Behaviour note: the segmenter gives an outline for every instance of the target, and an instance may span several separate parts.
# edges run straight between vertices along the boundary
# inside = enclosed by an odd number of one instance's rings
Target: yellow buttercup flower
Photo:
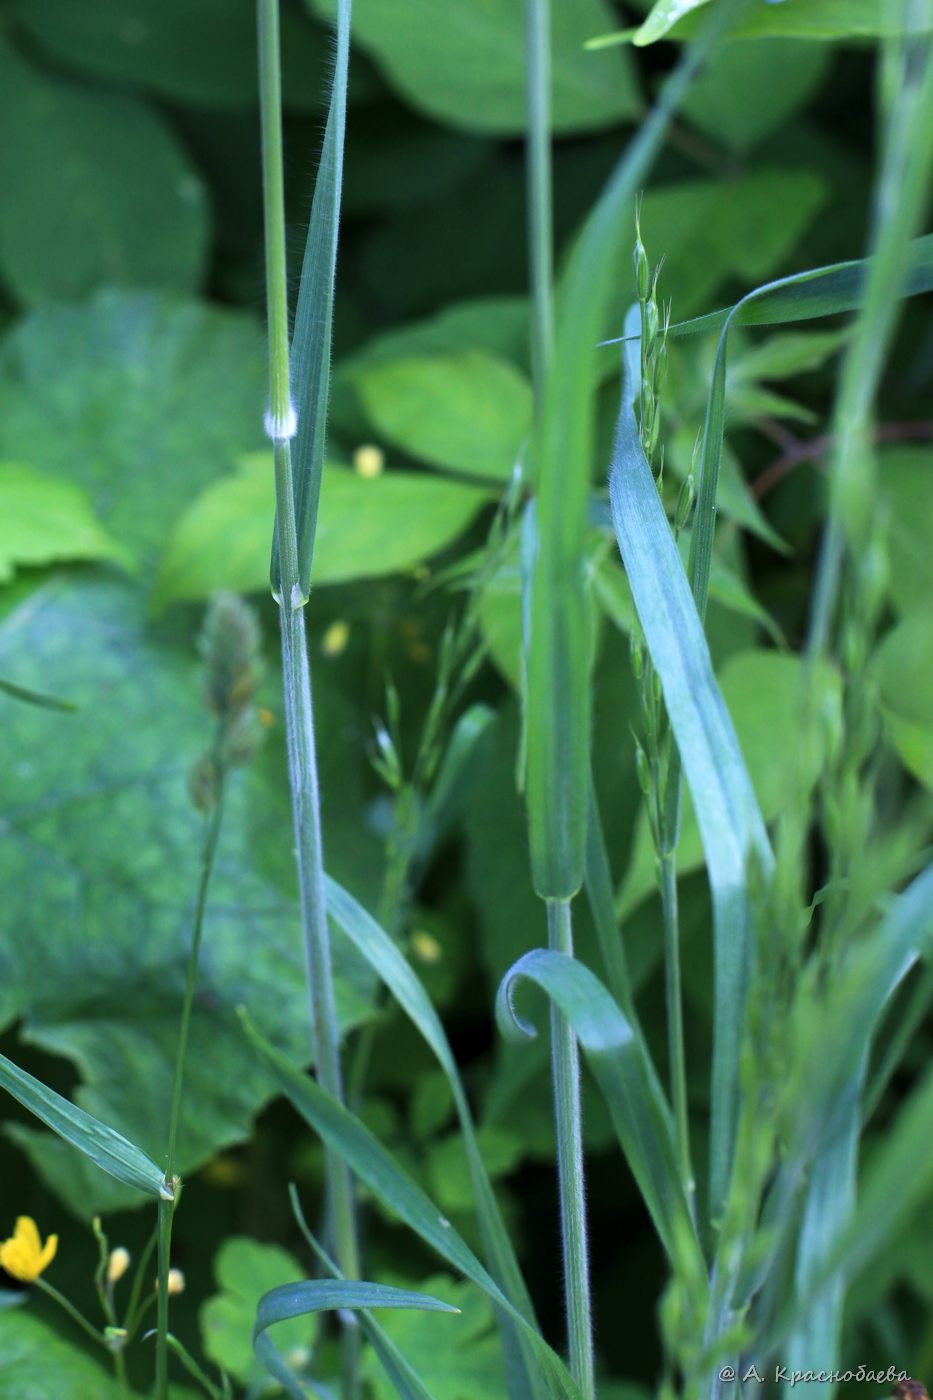
[[[0,1265],[14,1278],[23,1282],[34,1282],[45,1270],[55,1257],[58,1245],[58,1235],[50,1235],[43,1246],[36,1224],[32,1218],[23,1216],[17,1219],[13,1236],[0,1244]]]

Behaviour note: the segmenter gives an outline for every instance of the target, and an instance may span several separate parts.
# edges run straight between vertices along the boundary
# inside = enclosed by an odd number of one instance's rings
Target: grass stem
[[[551,364],[554,340],[552,194],[550,119],[550,0],[526,0],[526,94],[527,116],[526,178],[527,188],[527,229],[532,299],[532,332],[531,341],[533,381],[536,416],[540,417]]]
[[[583,1140],[578,1047],[573,1030],[562,1014],[552,1006],[551,1016],[552,1070],[554,1089],[555,1114],[570,1370],[584,1397],[593,1397],[595,1392],[583,1155]],[[572,915],[570,900],[548,900],[548,947],[569,956],[573,955]]]
[[[305,630],[290,444],[296,425],[290,395],[281,114],[278,0],[258,0],[263,170],[270,378],[270,410],[266,425],[273,442],[280,592],[279,596],[287,748],[315,1069],[320,1084],[338,1100],[343,1101],[338,1032],[324,886],[323,853],[310,671]],[[349,1173],[337,1153],[325,1151],[331,1241],[342,1271],[348,1278],[359,1278],[359,1260],[353,1194]],[[358,1329],[346,1327],[343,1336],[343,1393],[346,1400],[357,1394]]]

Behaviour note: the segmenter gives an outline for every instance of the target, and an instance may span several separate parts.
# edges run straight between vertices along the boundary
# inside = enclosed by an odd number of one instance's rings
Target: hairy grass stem
[[[268,420],[274,455],[279,594],[287,748],[307,976],[309,992],[315,1072],[323,1088],[342,1102],[339,1032],[334,998],[330,940],[325,903],[321,822],[311,684],[303,610],[306,598],[301,587],[295,502],[290,445],[296,426],[290,391],[281,118],[278,0],[258,0],[266,269],[269,318],[270,412]],[[352,1184],[347,1166],[332,1149],[325,1149],[329,1220],[334,1250],[342,1271],[350,1280],[359,1277],[359,1257]],[[343,1391],[346,1400],[357,1392],[358,1329],[346,1327],[343,1334]]]

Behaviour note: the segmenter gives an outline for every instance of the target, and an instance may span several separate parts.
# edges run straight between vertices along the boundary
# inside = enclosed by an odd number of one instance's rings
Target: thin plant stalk
[[[592,1314],[588,1256],[579,1060],[579,1053],[575,1033],[566,1018],[552,1004],[551,1017],[552,1070],[554,1087],[555,1117],[570,1371],[585,1397],[593,1397],[595,1393],[592,1329]],[[548,900],[548,948],[573,957],[573,944],[571,904],[569,900]]]
[[[670,1076],[678,1167],[687,1198],[693,1208],[695,1193],[690,1148],[681,973],[676,860],[674,851],[662,848],[658,860],[665,953],[665,976]]]
[[[579,1052],[573,1028],[556,1007],[551,1008],[551,1047],[566,1306],[570,1371],[586,1398],[595,1393],[579,1067]],[[528,217],[527,222],[532,299],[532,354],[535,418],[539,432],[553,361],[554,327],[553,290],[553,227],[550,117],[550,0],[526,0],[527,170]],[[571,904],[569,898],[546,901],[549,946],[572,957],[573,949]]]
[[[270,406],[266,428],[273,443],[280,589],[279,595],[287,749],[312,1031],[312,1045],[317,1079],[329,1093],[343,1102],[337,1017],[334,999],[330,941],[325,902],[321,823],[310,673],[304,619],[290,445],[297,426],[290,390],[281,110],[278,0],[258,0],[264,210],[270,374]],[[359,1258],[352,1186],[346,1166],[332,1150],[325,1149],[331,1239],[342,1272],[349,1278],[359,1278]],[[346,1398],[355,1394],[359,1335],[354,1327],[345,1327],[343,1349],[343,1387]]]
[[[527,227],[532,314],[531,344],[535,409],[539,420],[552,359],[554,336],[553,286],[553,232],[550,121],[550,0],[526,0],[526,81],[527,133],[526,157]]]
[[[184,1075],[199,957],[209,887],[214,866],[223,813],[223,783],[209,819],[203,850],[179,1034],[177,1042],[166,1161],[166,1179],[171,1182],[175,1176],[178,1132]],[[177,1197],[171,1200],[159,1202],[157,1228],[158,1246],[157,1259],[158,1281],[156,1349],[156,1386],[157,1400],[168,1400],[168,1315],[169,1305],[168,1276],[170,1265],[172,1227]]]

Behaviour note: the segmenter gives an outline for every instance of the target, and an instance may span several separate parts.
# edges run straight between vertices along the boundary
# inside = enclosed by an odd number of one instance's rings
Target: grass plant
[[[233,769],[252,756],[261,646],[252,610],[228,592],[210,604],[201,641],[213,735],[190,775],[189,794],[204,820],[162,1159],[0,1054],[0,1087],[93,1166],[158,1209],[121,1315],[113,1291],[130,1264],[94,1222],[100,1327],[44,1276],[59,1246],[24,1215],[0,1251],[6,1272],[48,1299],[113,1367],[115,1396],[135,1395],[132,1344],[155,1308],[155,1400],[170,1400],[170,1357],[211,1400],[261,1393],[263,1374],[294,1400],[339,1384],[343,1400],[388,1386],[404,1400],[461,1400],[432,1363],[468,1321],[484,1387],[511,1400],[593,1400],[613,1392],[590,1256],[582,1073],[590,1075],[666,1274],[658,1306],[659,1400],[720,1400],[754,1393],[788,1358],[832,1395],[846,1380],[846,1309],[876,1269],[883,1274],[933,1190],[933,1162],[924,1150],[933,1104],[929,1066],[903,1073],[933,996],[933,880],[930,795],[906,786],[905,770],[929,779],[928,713],[899,715],[881,689],[891,567],[898,562],[881,510],[874,416],[903,303],[933,290],[933,235],[922,236],[933,172],[933,24],[922,0],[906,0],[878,30],[878,154],[865,259],[802,270],[750,289],[729,307],[679,321],[653,257],[645,183],[666,141],[695,157],[698,142],[675,125],[681,106],[702,124],[729,95],[703,87],[704,70],[787,19],[747,0],[655,5],[645,26],[621,38],[638,46],[673,27],[684,48],[561,262],[555,259],[552,136],[565,119],[552,41],[568,16],[545,0],[524,1],[525,137],[531,386],[530,429],[483,538],[478,520],[499,490],[491,477],[474,508],[474,552],[411,593],[412,606],[447,606],[434,675],[417,689],[424,717],[417,728],[393,678],[376,677],[386,708],[372,765],[387,790],[366,812],[383,837],[382,896],[364,899],[326,871],[307,618],[327,439],[350,52],[351,0],[337,0],[333,79],[292,329],[287,288],[280,0],[257,0],[270,438],[276,504],[271,580],[280,633],[291,830],[275,837],[296,865],[309,1030],[307,1054],[282,1047],[237,963],[235,1038],[322,1147],[325,1206],[320,1240],[302,1210],[314,1159],[297,1156],[303,1186],[287,1188],[297,1234],[310,1253],[309,1276],[224,1295],[223,1318],[253,1311],[250,1358],[217,1379],[169,1328],[172,1246],[203,938]],[[470,691],[498,640],[485,612],[516,560],[521,576],[518,774],[527,823],[530,882],[547,946],[512,948],[496,969],[495,1025],[504,1041],[523,1046],[538,1033],[524,1006],[530,988],[547,1010],[566,1351],[554,1339],[495,1180],[496,1125],[483,1075],[463,1067],[433,995],[439,938],[412,935],[423,877],[447,838],[497,720]],[[749,379],[749,329],[782,326],[849,314],[826,446],[828,504],[800,656],[765,654],[793,668],[795,697],[778,803],[759,773],[754,731],[730,694],[713,604],[759,624],[762,614],[737,565],[730,594],[720,583],[737,534],[717,530],[719,508],[772,543],[777,538],[728,458],[729,413],[774,430],[787,403]],[[634,933],[594,741],[601,671],[597,641],[625,671],[631,712],[610,717],[639,794],[629,872],[646,851],[651,947]],[[453,383],[481,369],[522,404],[528,391],[501,349],[515,331],[507,308],[488,306],[403,333],[405,371],[451,358]],[[334,955],[345,954],[369,1000],[345,1092]],[[709,1096],[695,1094],[693,1017],[704,986],[684,957],[709,932]],[[368,1266],[402,1254],[398,1224],[457,1278],[368,1280]],[[355,425],[368,402],[360,384],[394,356],[381,344],[340,379],[342,423]],[[80,715],[56,679],[45,687],[2,679],[3,703]],[[281,1328],[325,1312],[340,1326],[340,1346],[286,1347]],[[387,1034],[406,1047],[423,1086],[375,1079]],[[432,1348],[412,1357],[392,1318],[432,1314]],[[689,422],[673,421],[691,399],[667,368],[680,354],[703,389]],[[599,458],[602,411],[618,393],[606,491]],[[602,968],[588,967],[577,898],[584,891]],[[519,1104],[522,1071],[496,1061],[505,1103]],[[360,42],[380,51],[379,15],[360,6]],[[788,335],[773,354],[804,364],[815,348]],[[409,52],[384,63],[389,82],[410,81]],[[656,966],[659,976],[657,1027],[643,988]],[[284,1266],[255,1242],[250,1270]],[[481,347],[462,356],[458,338],[471,323]],[[444,1204],[452,1162],[465,1187]],[[714,337],[707,362],[689,342]],[[605,342],[608,306],[622,323]],[[692,464],[680,443],[699,430]]]

